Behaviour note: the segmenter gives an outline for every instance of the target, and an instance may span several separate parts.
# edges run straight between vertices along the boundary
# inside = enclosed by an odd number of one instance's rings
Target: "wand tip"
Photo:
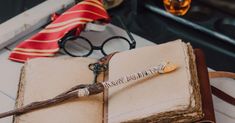
[[[177,69],[178,68],[177,65],[169,62],[167,62],[167,63],[163,70],[165,72],[163,73],[168,73],[173,71]]]

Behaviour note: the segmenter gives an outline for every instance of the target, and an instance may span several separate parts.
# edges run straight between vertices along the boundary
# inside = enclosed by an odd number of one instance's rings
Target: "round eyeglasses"
[[[114,52],[118,52],[127,50],[134,49],[136,46],[136,42],[132,35],[131,34],[127,29],[125,25],[120,17],[117,17],[117,18],[120,22],[122,27],[123,27],[130,39],[130,40],[122,36],[113,36],[103,41],[103,43],[99,46],[93,46],[91,42],[91,41],[84,37],[80,36],[76,36],[71,34],[63,38],[63,40],[59,41],[59,44],[60,48],[64,50],[64,52],[71,56],[76,57],[85,57],[90,55],[95,50],[102,50],[100,51],[104,54],[102,55],[107,55]]]
[[[126,38],[121,36],[114,36],[107,39],[103,42],[101,46],[93,46],[91,42],[91,41],[84,37],[80,36],[71,36],[61,42],[61,48],[68,54],[75,57],[85,57],[90,55],[95,50],[102,50],[100,51],[104,54],[103,55],[111,54],[110,53],[123,51],[135,48],[135,43],[131,42]]]

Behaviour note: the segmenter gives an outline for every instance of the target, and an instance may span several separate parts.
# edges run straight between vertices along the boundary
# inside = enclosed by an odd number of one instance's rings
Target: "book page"
[[[85,58],[43,58],[41,59],[34,59],[26,63],[22,77],[20,90],[18,98],[18,107],[28,104],[35,101],[40,101],[55,97],[59,94],[66,91],[76,85],[81,84],[91,84],[94,78],[93,73],[88,67],[89,64],[97,61],[95,59]],[[102,123],[103,117],[103,94],[87,97],[78,98],[80,99],[70,100],[58,105],[24,114],[15,118],[15,123],[77,123]],[[101,75],[98,81],[103,81]]]
[[[109,80],[114,80],[128,74],[134,73],[145,70],[145,69],[159,65],[161,62],[168,61],[178,65],[179,68],[175,71],[171,73],[159,75],[155,77],[150,78],[143,81],[139,81],[127,83],[116,87],[110,88],[108,93],[108,123],[115,123],[134,120],[148,117],[166,112],[177,110],[185,110],[191,105],[193,106],[195,101],[191,98],[192,92],[192,88],[190,84],[191,80],[191,77],[189,69],[189,60],[187,52],[187,45],[179,40],[172,42],[154,46],[149,46],[128,51],[119,53],[117,54],[111,59],[109,67]]]

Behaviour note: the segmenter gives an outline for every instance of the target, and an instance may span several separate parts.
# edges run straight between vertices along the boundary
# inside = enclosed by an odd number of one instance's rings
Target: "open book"
[[[201,94],[200,83],[195,60],[196,58],[192,48],[189,44],[184,43],[180,40],[175,41],[163,44],[144,47],[115,54],[111,59],[109,63],[109,71],[98,76],[98,81],[113,80],[119,78],[128,74],[138,72],[159,64],[164,61],[169,61],[178,65],[178,69],[171,73],[149,78],[142,81],[137,81],[132,83],[128,83],[115,87],[111,88],[105,92],[94,96],[80,98],[75,100],[70,100],[58,105],[14,117],[14,123],[98,123],[141,122],[191,122],[200,120],[207,115],[208,109],[205,113]],[[93,71],[89,70],[88,65],[97,61],[96,59],[88,58],[41,58],[28,61],[23,67],[16,105],[18,108],[35,101],[39,101],[52,98],[78,84],[92,84],[94,78]],[[209,89],[204,87],[205,91]],[[211,103],[211,94],[209,99]],[[208,113],[213,114],[213,111]]]

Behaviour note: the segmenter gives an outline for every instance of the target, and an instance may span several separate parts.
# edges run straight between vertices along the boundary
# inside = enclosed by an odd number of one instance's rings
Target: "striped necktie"
[[[9,57],[9,59],[15,61],[20,62],[24,62],[29,59],[39,57],[45,57],[54,56],[59,50],[59,48],[58,41],[63,37],[70,31],[74,29],[78,30],[77,31],[77,36],[84,29],[84,25],[89,22],[92,22],[98,20],[102,20],[108,22],[109,18],[108,14],[104,8],[102,2],[102,0],[84,0],[71,8],[62,14],[62,15],[53,17],[54,21],[38,33],[30,38],[22,42],[15,48],[14,48]]]

